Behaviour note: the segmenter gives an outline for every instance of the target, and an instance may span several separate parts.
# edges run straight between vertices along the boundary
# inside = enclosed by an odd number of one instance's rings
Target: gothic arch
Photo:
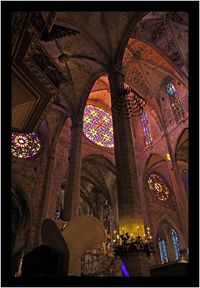
[[[167,227],[167,229],[171,228],[175,229],[179,236],[180,240],[181,246],[184,246],[185,243],[184,238],[182,234],[181,230],[177,224],[178,223],[175,223],[173,219],[169,218],[170,217],[165,214],[161,216],[159,222],[157,223],[155,223],[155,237],[156,237],[158,232],[163,230],[162,227],[165,226]],[[167,233],[169,231],[167,231],[164,229]]]
[[[146,40],[142,38],[137,36],[136,39],[137,39],[143,42],[147,45],[148,45],[153,49],[166,61],[171,65],[178,75],[179,76],[178,78],[176,74],[176,76],[170,73],[169,72],[169,77],[173,77],[174,78],[178,81],[181,81],[187,88],[188,82],[185,75],[183,73],[179,68],[175,66],[173,62],[159,49],[152,43],[151,42]]]
[[[19,193],[22,200],[23,201],[25,202],[29,211],[29,216],[30,220],[33,219],[32,212],[32,206],[31,201],[32,201],[28,194],[28,192],[27,194],[24,187],[22,187],[22,186],[16,178],[12,176],[11,182],[12,188],[12,193],[15,192]]]
[[[78,121],[83,121],[83,117],[84,111],[89,95],[92,90],[92,88],[97,80],[102,76],[105,76],[107,74],[105,70],[105,68],[103,68],[94,75],[90,78],[83,92],[83,93],[80,104],[77,111],[78,115]]]
[[[86,161],[93,161],[97,162],[102,165],[106,165],[106,167],[110,169],[113,173],[116,173],[114,164],[111,159],[109,159],[101,154],[97,154],[99,153],[95,154],[91,154],[87,156],[82,159],[82,164],[83,166]]]
[[[100,154],[92,154],[82,159],[81,170],[81,178],[85,177],[89,183],[96,183],[96,189],[100,191],[102,190],[106,197],[106,194],[108,194],[110,199],[112,204],[113,200],[113,191],[109,191],[114,189],[113,184],[113,180],[114,182],[116,178],[115,174],[116,176],[115,168],[111,161],[109,160],[104,156]]]
[[[28,249],[27,245],[30,235],[29,236],[32,219],[32,215],[31,204],[30,200],[26,194],[20,186],[15,179],[12,179],[12,183],[11,206],[11,237],[12,269],[13,276],[14,275],[19,272],[20,262],[27,248]]]
[[[177,143],[175,149],[175,158],[176,162],[178,161],[182,161],[187,163],[189,162],[188,155],[188,128],[185,128],[181,133],[178,138]]]
[[[111,214],[116,216],[115,217],[111,216],[115,220],[118,216],[117,200],[116,191],[116,175],[115,168],[111,161],[104,156],[99,154],[92,154],[82,159],[81,172],[81,205],[85,207],[89,204],[88,209],[93,209],[88,213],[94,213],[97,218],[99,217],[102,218],[103,205],[109,205],[110,209],[112,210]],[[96,210],[100,211],[98,214]]]
[[[144,174],[146,175],[154,166],[161,162],[165,162],[165,158],[164,160],[163,157],[158,154],[153,154],[155,153],[151,154],[150,154],[146,162],[144,170],[145,172]]]
[[[125,50],[128,42],[137,24],[148,12],[140,12],[136,18],[134,14],[133,17],[130,21],[129,28],[125,31],[118,47],[118,50],[116,52],[116,62],[119,67],[120,67],[122,62]]]
[[[136,26],[134,31],[133,33],[133,37],[135,37],[140,40],[145,42],[147,44],[152,46],[152,48],[162,55],[162,56],[176,71],[181,77],[182,78],[187,82],[186,76],[184,72],[182,70],[180,66],[178,66],[176,62],[170,56],[168,52],[169,49],[170,51],[170,47],[168,50],[164,49],[163,51],[162,46],[163,45],[159,45],[156,41],[153,41],[153,37],[149,38],[145,36],[145,32],[146,34],[147,32],[144,27],[140,30],[140,28]],[[160,23],[157,27],[157,32],[155,28],[153,31],[150,27],[149,29],[152,31],[148,31],[149,33],[153,32],[156,37],[161,39],[162,40],[163,40],[162,35],[164,35],[168,32],[166,30],[162,28],[161,23],[167,25],[167,27],[170,22],[168,17],[165,17],[170,13],[166,12],[161,12],[166,14],[164,15],[166,16],[161,19],[159,15],[157,15],[157,19],[155,18],[144,19],[144,17],[136,24],[139,25],[137,26],[148,23],[147,22],[145,22],[150,20],[150,22],[148,22],[149,26],[151,27],[151,21],[152,21],[156,20]],[[176,41],[176,46],[178,45],[176,48],[176,52],[180,52],[180,48],[178,43]],[[182,64],[183,66],[185,61],[187,60],[181,57],[182,59]],[[175,41],[175,37],[173,35],[172,40],[173,41]],[[170,28],[170,34],[171,34],[174,35],[173,34]],[[169,40],[166,34],[166,40],[167,38],[169,42]],[[148,12],[145,16],[147,15],[148,17]],[[181,53],[179,53],[180,57]]]

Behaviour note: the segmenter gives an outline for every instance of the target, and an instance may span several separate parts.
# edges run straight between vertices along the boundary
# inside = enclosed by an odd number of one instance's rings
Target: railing
[[[111,276],[121,276],[121,263],[119,259],[112,256],[105,255],[101,255],[89,253],[87,253],[82,256],[81,268],[81,272],[82,276],[96,276],[100,277]]]

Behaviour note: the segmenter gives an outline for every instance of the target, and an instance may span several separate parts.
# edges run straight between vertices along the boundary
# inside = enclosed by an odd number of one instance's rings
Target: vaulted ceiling
[[[188,39],[188,15],[183,12],[109,12],[40,12],[27,13],[17,12],[13,14],[12,34],[13,62],[12,68],[13,88],[12,96],[13,100],[13,127],[23,130],[29,130],[38,128],[52,104],[58,107],[64,111],[73,114],[79,111],[91,91],[102,91],[102,93],[109,93],[109,84],[105,76],[96,81],[99,77],[108,73],[110,65],[119,65],[122,61],[122,69],[125,76],[125,82],[141,94],[152,105],[156,106],[156,101],[163,79],[170,77],[182,83],[187,87]],[[48,31],[54,31],[56,26],[77,32],[69,34],[61,30],[61,36],[55,36],[49,41],[45,40],[43,24]]]

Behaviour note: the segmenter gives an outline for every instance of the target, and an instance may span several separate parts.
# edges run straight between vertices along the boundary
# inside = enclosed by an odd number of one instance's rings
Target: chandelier
[[[145,234],[143,239],[143,237],[139,235],[135,238],[133,238],[133,235],[128,233],[126,233],[124,234],[119,236],[113,240],[113,244],[114,254],[115,256],[119,256],[121,258],[125,256],[126,254],[131,253],[135,253],[142,252],[146,254],[146,256],[149,256],[155,253],[155,248],[152,240],[152,236],[150,236],[149,232],[147,232],[148,234],[147,239]]]
[[[146,104],[146,100],[130,87],[126,87],[128,88],[123,89],[120,94],[117,98],[112,107],[112,111],[114,112],[123,118],[127,118],[139,116],[141,115]]]

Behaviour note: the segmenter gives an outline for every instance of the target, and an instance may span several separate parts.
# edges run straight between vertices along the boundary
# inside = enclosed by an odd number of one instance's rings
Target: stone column
[[[184,236],[184,239],[185,243],[182,243],[183,248],[187,248],[188,246],[188,199],[183,182],[180,176],[176,162],[174,149],[173,148],[170,141],[165,121],[163,121],[164,117],[163,116],[163,108],[160,102],[158,102],[160,110],[161,116],[161,122],[164,133],[167,148],[171,158],[171,159],[170,163],[168,160],[168,167],[173,187],[173,191],[175,195],[178,213],[182,231]],[[184,207],[182,203],[186,204],[184,205]]]
[[[123,258],[122,256],[122,267],[124,267],[123,270],[126,269],[129,275],[129,277],[142,277],[146,276],[149,277],[150,275],[150,266],[148,256],[147,258],[146,253],[142,252],[138,252],[127,253]]]
[[[184,249],[188,247],[188,199],[188,198],[185,192],[184,184],[183,183],[181,178],[180,177],[173,153],[169,146],[168,146],[172,161],[171,167],[169,169],[174,192],[176,197],[176,202],[180,218],[181,227],[184,235],[184,239],[180,238],[180,240],[184,240],[185,242],[186,243],[181,243]]]
[[[144,233],[144,223],[142,213],[138,184],[137,174],[132,138],[130,124],[130,119],[125,119],[120,116],[114,111],[112,112],[113,122],[114,137],[115,157],[116,166],[117,186],[118,206],[119,212],[119,219],[120,233],[122,233],[122,227],[124,227],[124,233],[128,232],[133,234],[135,237],[138,233],[137,226],[140,226],[139,231],[142,236]],[[111,99],[112,107],[117,99],[121,94],[124,87],[124,75],[118,71],[114,71],[109,74],[109,78],[111,94]]]
[[[73,122],[72,124],[71,143],[70,148],[68,165],[67,174],[67,178],[65,190],[64,201],[64,213],[63,220],[68,221],[78,216],[79,214],[80,191],[80,187],[81,167],[81,157],[82,135],[82,122]]]
[[[168,261],[170,262],[175,261],[175,254],[172,240],[171,235],[167,234],[166,237],[167,242],[166,240],[167,251]]]

